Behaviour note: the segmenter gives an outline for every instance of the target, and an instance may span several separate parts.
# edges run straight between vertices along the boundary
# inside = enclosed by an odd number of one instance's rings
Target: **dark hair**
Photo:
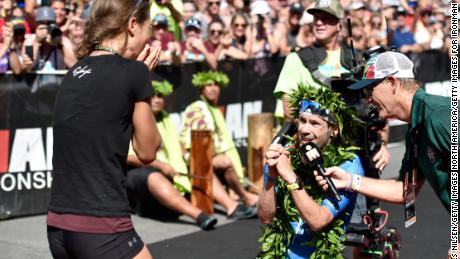
[[[131,17],[135,17],[139,23],[141,23],[149,19],[149,4],[147,0],[98,0],[93,2],[89,15],[89,19],[86,23],[83,41],[77,46],[76,55],[79,59],[88,55],[94,50],[96,45],[107,39],[111,39],[125,31]]]
[[[213,21],[212,19],[210,23],[209,23],[207,28],[208,30],[209,31],[212,24],[218,23],[218,24],[222,25],[222,26],[225,30],[225,25],[221,18],[214,18]]]

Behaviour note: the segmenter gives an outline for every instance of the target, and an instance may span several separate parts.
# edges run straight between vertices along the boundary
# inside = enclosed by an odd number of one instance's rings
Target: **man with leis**
[[[195,101],[187,106],[183,116],[180,137],[180,141],[182,146],[187,153],[191,147],[191,130],[210,130],[213,142],[214,154],[212,161],[212,165],[214,170],[217,175],[224,179],[229,188],[233,190],[239,197],[244,205],[239,210],[245,211],[248,217],[256,216],[256,211],[254,206],[257,202],[258,196],[246,190],[242,184],[244,181],[243,169],[239,155],[235,145],[226,125],[224,117],[218,105],[221,89],[226,87],[229,83],[229,79],[225,73],[217,71],[206,71],[195,74],[192,80],[192,84],[200,90],[200,100]]]
[[[345,229],[349,222],[355,205],[356,194],[347,190],[339,191],[340,201],[322,190],[317,185],[311,168],[301,162],[298,147],[312,141],[323,152],[324,166],[335,165],[348,169],[347,172],[358,175],[364,174],[359,157],[353,152],[358,148],[351,146],[350,141],[354,136],[357,124],[353,111],[340,99],[338,94],[325,87],[317,88],[299,84],[299,88],[290,95],[290,105],[298,122],[298,132],[289,142],[286,148],[278,144],[272,144],[266,154],[267,162],[264,172],[265,183],[258,202],[258,215],[262,222],[266,224],[262,238],[261,258],[322,258],[343,258],[342,254]]]

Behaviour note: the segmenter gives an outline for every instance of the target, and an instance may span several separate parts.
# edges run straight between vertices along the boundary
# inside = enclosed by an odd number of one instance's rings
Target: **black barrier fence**
[[[35,74],[18,77],[7,75],[0,76],[0,219],[42,213],[46,211],[47,202],[52,179],[52,148],[53,138],[51,125],[55,98],[56,94],[65,72],[53,74]],[[276,101],[272,94],[285,58],[267,58],[244,61],[228,61],[219,63],[219,69],[227,74],[230,79],[230,84],[222,91],[220,101],[228,126],[237,146],[244,164],[246,159],[247,115],[262,112],[274,112]],[[198,98],[198,90],[191,85],[192,74],[207,68],[199,64],[186,64],[180,67],[158,67],[152,75],[152,79],[166,79],[175,85],[175,92],[167,98],[167,108],[171,113],[173,119],[179,126],[180,122],[180,114],[186,106]],[[425,53],[417,57],[420,63],[418,74],[423,76],[422,81],[426,83],[431,82],[442,82],[450,79],[449,61],[440,53]],[[438,61],[442,59],[442,63],[430,63]],[[435,76],[427,79],[427,74]]]

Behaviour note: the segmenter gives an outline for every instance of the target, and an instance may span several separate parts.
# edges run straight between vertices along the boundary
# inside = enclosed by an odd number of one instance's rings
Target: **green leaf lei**
[[[339,94],[332,91],[326,88],[315,88],[300,84],[298,89],[290,95],[290,101],[295,117],[299,115],[298,105],[301,100],[308,99],[321,103],[322,108],[327,108],[335,115],[339,129],[340,137],[333,140],[321,149],[324,160],[324,167],[336,166],[354,158],[354,152],[360,148],[352,146],[350,141],[354,136],[357,127],[359,127],[359,122],[354,115],[354,112],[339,98]],[[279,179],[277,185],[278,188],[276,198],[278,208],[274,219],[272,223],[264,227],[262,236],[259,240],[262,244],[260,253],[258,258],[268,259],[283,258],[287,255],[287,248],[293,239],[295,232],[290,223],[293,222],[299,222],[300,216],[292,200],[289,192],[284,181]],[[345,222],[339,217],[334,220],[326,227],[320,231],[313,232],[313,240],[305,244],[316,249],[309,258],[344,258],[342,252],[344,247],[342,243],[345,233],[342,226]],[[291,139],[289,149],[292,169],[300,178],[304,180],[304,188],[312,199],[319,205],[329,194],[321,189],[316,183],[312,170],[304,165],[301,161],[298,150],[299,146],[296,136]]]
[[[152,81],[152,86],[155,92],[155,94],[160,94],[158,95],[166,96],[170,95],[173,91],[173,87],[171,83],[169,81],[165,80],[161,81]]]
[[[202,88],[213,83],[215,83],[221,87],[221,88],[225,88],[228,84],[229,80],[228,76],[224,73],[219,71],[206,71],[204,72],[200,72],[193,75],[192,82],[193,85],[198,88]]]

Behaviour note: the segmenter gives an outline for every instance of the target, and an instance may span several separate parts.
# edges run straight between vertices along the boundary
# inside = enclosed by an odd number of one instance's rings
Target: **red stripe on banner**
[[[8,170],[9,150],[9,130],[0,130],[0,173],[6,173]]]

